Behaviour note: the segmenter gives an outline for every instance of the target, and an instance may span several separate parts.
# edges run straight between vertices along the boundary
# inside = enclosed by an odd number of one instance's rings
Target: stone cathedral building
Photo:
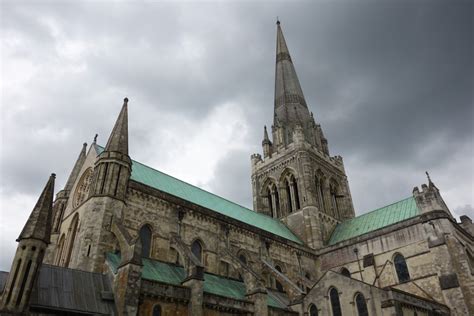
[[[37,315],[308,315],[407,315],[474,315],[474,226],[468,216],[461,216],[460,224],[453,218],[438,189],[428,176],[428,183],[408,191],[404,199],[356,217],[342,157],[331,156],[328,142],[320,125],[309,110],[279,23],[277,25],[276,68],[273,126],[264,130],[263,153],[251,155],[252,173],[253,211],[133,160],[129,153],[128,120],[128,99],[124,100],[122,108],[105,146],[84,144],[65,186],[54,196],[54,174],[50,177],[18,239],[18,246],[10,271],[0,273],[0,309],[3,314],[18,313]]]

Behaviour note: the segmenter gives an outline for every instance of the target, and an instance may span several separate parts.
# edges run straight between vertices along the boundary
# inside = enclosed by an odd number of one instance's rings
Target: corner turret
[[[49,179],[27,221],[17,240],[18,245],[7,282],[0,301],[0,311],[5,311],[11,313],[22,313],[27,312],[30,295],[36,279],[39,268],[42,263],[46,248],[50,242],[52,219],[52,207],[54,191],[55,174],[52,174]]]
[[[122,108],[110,136],[104,151],[99,155],[95,165],[93,186],[91,188],[91,196],[109,196],[124,201],[129,178],[131,174],[131,160],[128,154],[128,98],[125,98]]]
[[[449,210],[447,206],[441,196],[439,190],[431,180],[431,179],[427,171],[426,173],[428,180],[428,185],[424,184],[421,185],[422,190],[420,191],[418,187],[413,188],[413,195],[418,207],[422,213],[427,213],[433,211],[444,211],[452,217],[452,215]]]

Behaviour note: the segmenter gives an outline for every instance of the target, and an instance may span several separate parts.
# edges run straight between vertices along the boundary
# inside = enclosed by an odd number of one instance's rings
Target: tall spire
[[[128,98],[125,98],[122,108],[114,127],[105,148],[105,151],[112,151],[119,152],[123,154],[128,155],[128,108],[127,110],[128,104]]]
[[[50,241],[52,218],[52,211],[54,191],[55,174],[53,173],[50,177],[24,227],[17,241],[21,241],[23,239],[35,239],[43,241],[48,244]]]
[[[86,157],[87,143],[84,143],[71,173],[68,179],[64,188],[65,192],[66,190],[68,195],[71,190],[77,178],[82,167]]]
[[[274,124],[276,125],[280,124],[288,126],[294,126],[299,119],[305,121],[310,118],[310,116],[304,96],[284,37],[280,23],[280,21],[277,21],[277,33],[276,56],[275,85],[275,101],[274,99],[275,120]]]

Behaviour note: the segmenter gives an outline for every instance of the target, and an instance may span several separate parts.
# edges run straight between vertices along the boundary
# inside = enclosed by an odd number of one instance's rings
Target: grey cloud
[[[12,56],[2,55],[2,63],[10,63],[12,57],[29,62],[40,70],[16,88],[16,92],[2,91],[2,147],[0,151],[1,192],[34,194],[43,184],[45,176],[54,170],[58,175],[58,188],[63,184],[84,141],[90,142],[97,131],[101,143],[105,143],[124,96],[130,97],[130,126],[131,152],[141,161],[152,151],[166,151],[157,140],[149,147],[165,114],[176,113],[185,118],[202,121],[211,110],[220,104],[231,101],[244,108],[249,128],[247,149],[229,153],[219,163],[213,180],[204,179],[215,192],[250,206],[250,154],[260,150],[263,125],[271,125],[273,106],[275,27],[275,16],[280,16],[283,28],[306,98],[327,136],[332,153],[344,155],[357,210],[367,210],[406,196],[422,180],[424,169],[433,170],[445,187],[472,187],[474,182],[474,165],[468,156],[459,158],[466,170],[461,174],[449,175],[452,158],[465,154],[465,146],[473,146],[473,51],[472,2],[419,1],[415,2],[323,2],[202,4],[144,3],[50,3],[3,2],[2,7],[2,33],[24,40],[12,49]],[[86,47],[75,60],[62,56],[65,41],[81,43]],[[468,195],[459,193],[453,208],[474,202]],[[51,136],[37,137],[37,131],[49,127]],[[9,81],[12,74],[2,70],[2,82]],[[77,66],[85,67],[77,72],[67,70]],[[47,25],[52,21],[57,30]]]

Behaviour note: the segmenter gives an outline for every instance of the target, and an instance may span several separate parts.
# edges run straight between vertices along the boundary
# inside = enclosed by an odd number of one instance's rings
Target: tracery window
[[[343,267],[340,271],[341,274],[348,277],[351,277],[351,273],[350,272],[347,268]]]
[[[295,202],[295,206],[296,210],[300,209],[300,204],[299,195],[298,186],[296,178],[292,177],[293,184],[294,196]]]
[[[358,314],[358,316],[367,316],[369,315],[367,306],[365,298],[361,293],[357,293],[355,297],[355,301]]]
[[[201,243],[197,240],[196,240],[192,243],[191,248],[191,250],[192,252],[201,263],[202,261],[202,247]]]
[[[316,179],[318,199],[318,203],[321,211],[325,211],[326,207],[325,205],[324,192],[324,181],[322,177]]]
[[[271,217],[275,217],[273,206],[273,202],[271,190],[269,187],[267,190],[267,196],[270,212],[270,214],[273,216]]]
[[[318,311],[317,307],[313,304],[311,304],[309,310],[309,315],[312,316],[318,316]]]
[[[394,263],[396,272],[400,283],[406,282],[410,280],[410,277],[408,269],[405,258],[400,254],[396,254],[394,258]]]
[[[163,315],[161,313],[161,306],[159,305],[155,305],[153,308],[152,316],[159,316]]]
[[[76,213],[71,223],[67,239],[68,240],[67,251],[65,260],[64,267],[68,267],[71,257],[78,228],[79,222],[79,217],[77,213]]]
[[[142,257],[146,258],[150,257],[151,247],[152,237],[152,233],[151,228],[147,225],[145,225],[140,229],[139,234],[140,240],[142,244]]]
[[[293,207],[292,203],[291,194],[290,184],[288,180],[286,180],[285,183],[286,190],[287,196],[288,209],[289,213],[292,213],[293,211]]]
[[[77,185],[74,193],[73,206],[76,207],[78,206],[87,199],[89,192],[93,176],[93,170],[90,166],[90,168],[86,169],[82,175]]]
[[[340,303],[338,290],[336,288],[332,288],[329,293],[331,305],[332,313],[333,316],[342,316],[342,313]]]

